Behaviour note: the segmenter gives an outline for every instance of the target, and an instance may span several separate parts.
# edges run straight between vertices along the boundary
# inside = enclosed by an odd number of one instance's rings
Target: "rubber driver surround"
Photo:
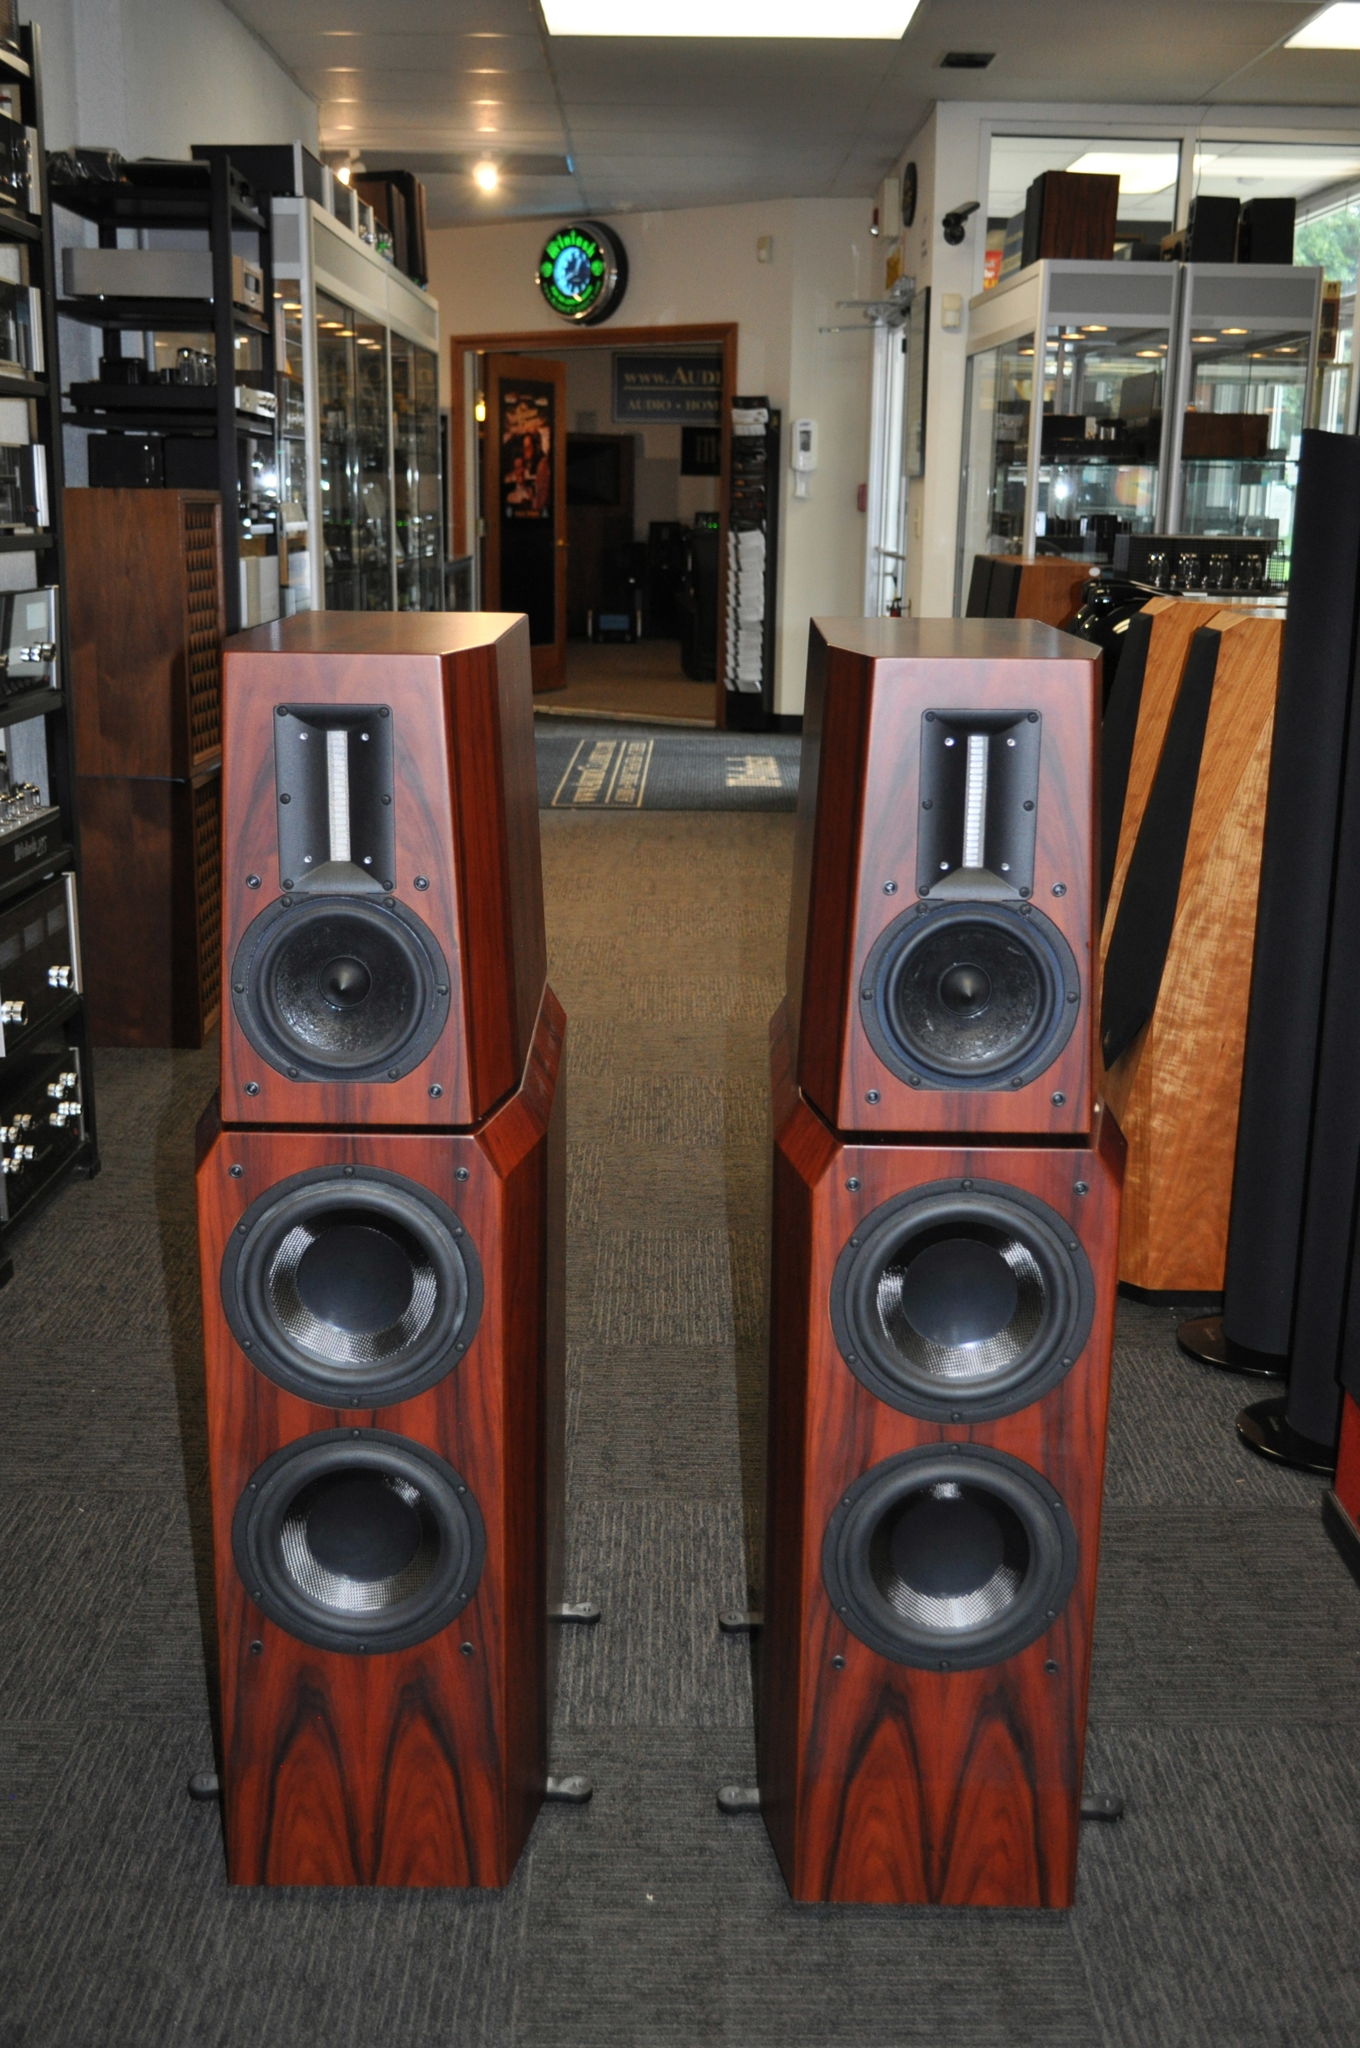
[[[941,1671],[971,1669],[1002,1663],[1045,1633],[1059,1616],[1075,1581],[1080,1546],[1065,1504],[1041,1474],[1011,1455],[978,1444],[926,1445],[888,1459],[870,1469],[846,1493],[828,1522],[822,1553],[823,1582],[831,1602],[849,1630],[872,1651],[896,1663]],[[951,1627],[932,1627],[895,1604],[891,1570],[883,1564],[894,1534],[916,1507],[950,1509],[952,1496],[974,1526],[993,1515],[998,1542],[1006,1531],[1024,1545],[1023,1567],[1014,1574],[1014,1597],[1000,1610],[975,1623]],[[948,1568],[946,1551],[938,1561]]]
[[[252,920],[238,945],[230,973],[231,1000],[237,1023],[251,1046],[268,1064],[294,1081],[347,1082],[394,1081],[423,1063],[446,1029],[451,999],[449,967],[431,929],[396,898],[324,894],[279,897]],[[318,989],[312,1006],[320,1018],[329,1008],[337,1022],[349,1016],[357,1027],[365,1021],[363,1003],[374,989],[390,1000],[396,966],[409,978],[409,1013],[403,1025],[388,1029],[366,1053],[318,1052],[300,1031],[289,1031],[281,1021],[276,979],[286,970],[288,949],[305,945],[310,934],[329,923],[339,929],[321,951],[337,947],[335,995],[329,999]],[[387,955],[387,972],[373,977],[363,956],[365,937]]]
[[[1037,1196],[1009,1184],[985,1180],[928,1182],[878,1206],[858,1225],[838,1257],[829,1294],[836,1342],[849,1369],[874,1396],[903,1413],[930,1420],[988,1421],[1016,1412],[1052,1389],[1074,1365],[1089,1337],[1097,1300],[1092,1266],[1071,1225]],[[914,1247],[985,1247],[1004,1285],[1006,1270],[1017,1273],[1017,1309],[1025,1286],[1038,1298],[1038,1326],[1000,1345],[1005,1355],[989,1363],[985,1349],[999,1334],[977,1338],[983,1370],[968,1372],[968,1339],[950,1344],[935,1332],[915,1330],[905,1315],[906,1331],[896,1340],[883,1311],[883,1276]],[[953,1369],[951,1348],[963,1370]],[[907,1345],[916,1336],[915,1358]]]
[[[878,937],[864,962],[858,995],[862,1022],[874,1049],[890,1072],[910,1085],[943,1090],[990,1090],[1028,1085],[1050,1067],[1070,1037],[1079,1015],[1081,988],[1076,960],[1064,935],[1051,920],[1028,903],[1012,905],[972,900],[965,902],[919,903],[893,920]],[[949,1060],[946,1051],[934,1051],[904,1035],[899,1017],[904,982],[915,958],[928,946],[962,927],[981,931],[989,944],[1019,947],[1037,983],[1038,1000],[1033,1020],[1010,1048],[986,1058]]]
[[[462,1611],[476,1590],[486,1557],[485,1526],[475,1498],[454,1468],[425,1446],[385,1431],[339,1429],[308,1436],[279,1449],[257,1469],[242,1494],[233,1518],[232,1543],[237,1570],[253,1602],[291,1636],[320,1648],[354,1655],[407,1649],[439,1632]],[[419,1522],[422,1538],[434,1534],[435,1554],[417,1587],[385,1608],[346,1612],[308,1595],[289,1566],[285,1545],[295,1504],[309,1491],[324,1498],[328,1485],[376,1480],[405,1496],[414,1494],[421,1505],[408,1511]],[[347,1583],[361,1589],[366,1581],[358,1576]]]
[[[456,1214],[431,1191],[398,1174],[370,1166],[338,1166],[307,1170],[274,1184],[247,1207],[228,1240],[220,1271],[220,1294],[229,1327],[249,1360],[278,1385],[318,1405],[357,1409],[389,1405],[427,1390],[458,1363],[476,1333],[482,1312],[483,1284],[477,1249]],[[297,1269],[288,1270],[288,1241],[322,1220],[342,1230],[374,1231],[386,1278],[392,1262],[381,1242],[385,1232],[397,1256],[415,1254],[427,1312],[409,1328],[358,1325],[358,1334],[315,1314],[316,1341],[307,1342],[307,1304],[301,1301],[292,1315]],[[351,1352],[367,1350],[372,1356],[345,1356],[347,1338]],[[381,1338],[396,1333],[384,1350]]]

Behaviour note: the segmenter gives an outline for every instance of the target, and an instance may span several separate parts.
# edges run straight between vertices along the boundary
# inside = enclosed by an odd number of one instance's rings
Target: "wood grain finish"
[[[64,492],[68,580],[66,594],[71,646],[71,683],[77,772],[83,775],[188,778],[220,756],[220,662],[225,623],[220,500],[216,492],[79,488]]]
[[[211,762],[191,780],[120,776],[76,778],[76,801],[82,837],[81,950],[91,1041],[98,1046],[195,1048],[201,1045],[218,1016],[220,920],[220,767]]]
[[[234,637],[226,651],[223,983],[248,926],[282,889],[275,808],[274,727],[277,704],[377,704],[391,707],[395,762],[396,901],[430,929],[450,968],[452,996],[448,1025],[430,1054],[397,1081],[291,1081],[256,1053],[224,1005],[222,1112],[225,1122],[466,1128],[483,1117],[519,1083],[544,986],[546,960],[527,628],[521,618],[500,614],[360,614],[305,613]]]
[[[1056,628],[1063,628],[1081,606],[1090,580],[1091,564],[1056,556],[1029,557],[1016,555],[994,558],[1018,567],[1020,574],[1014,617],[1032,619]]]
[[[775,1155],[765,1624],[760,1638],[759,1763],[763,1811],[788,1887],[799,1901],[1065,1907],[1073,1897],[1102,1487],[1122,1142],[1111,1118],[1101,1113],[1089,1146],[1029,1147],[858,1144],[838,1138],[795,1090],[788,1035],[777,1023],[773,1052]],[[1002,1180],[1038,1196],[1071,1222],[1097,1277],[1097,1307],[1088,1344],[1057,1388],[1017,1414],[972,1426],[920,1422],[875,1399],[847,1367],[837,1349],[828,1308],[834,1266],[855,1225],[887,1198],[934,1179]],[[822,1581],[821,1550],[827,1523],[847,1488],[880,1460],[920,1445],[981,1443],[1014,1455],[1050,1480],[1069,1510],[1080,1544],[1076,1583],[1061,1613],[1042,1637],[1002,1664],[953,1673],[896,1664],[869,1649],[835,1613]]]
[[[220,1682],[221,1770],[230,1880],[238,1884],[500,1886],[507,1883],[543,1795],[549,1703],[548,1603],[560,1599],[562,1430],[562,1010],[547,990],[521,1088],[477,1131],[461,1134],[222,1130],[211,1111],[201,1133],[198,1187]],[[292,1173],[337,1164],[386,1169],[433,1191],[462,1221],[480,1256],[485,1294],[480,1324],[463,1359],[427,1393],[378,1411],[324,1410],[281,1390],[256,1370],[235,1343],[222,1311],[218,1280],[225,1246],[244,1209]],[[366,1656],[313,1649],[277,1625],[253,1603],[236,1570],[230,1534],[237,1503],[252,1474],[277,1448],[335,1427],[381,1427],[437,1452],[466,1480],[486,1523],[486,1560],[473,1598],[448,1628],[409,1650]]]
[[[1033,621],[812,621],[789,937],[787,985],[798,1085],[834,1128],[880,1135],[946,1131],[1063,1136],[1083,1133],[1092,1125],[1093,1018],[1090,996],[1095,895],[1094,750],[1099,698],[1099,655],[1088,645]],[[911,1086],[881,1061],[860,1020],[861,970],[880,933],[916,900],[921,728],[925,710],[1037,711],[1043,719],[1032,903],[1059,929],[1077,963],[1081,992],[1079,1020],[1051,1066],[1024,1086],[952,1090]]]
[[[1283,623],[1242,611],[1181,604],[1174,608],[1220,634],[1218,659],[1171,939],[1154,1014],[1142,1033],[1106,1076],[1106,1096],[1126,1135],[1129,1151],[1119,1262],[1120,1280],[1152,1293],[1214,1294],[1223,1288],[1253,955],[1268,777]],[[1159,639],[1155,627],[1134,756],[1141,761],[1139,802],[1125,809],[1116,882],[1104,929],[1102,968],[1147,793],[1154,737],[1164,738],[1170,713],[1165,665],[1180,647],[1179,632]]]

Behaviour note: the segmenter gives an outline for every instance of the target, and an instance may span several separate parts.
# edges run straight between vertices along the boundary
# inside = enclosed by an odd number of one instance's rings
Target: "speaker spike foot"
[[[560,1603],[549,1608],[548,1617],[550,1621],[588,1626],[595,1626],[602,1619],[600,1606],[588,1601]]]
[[[1249,1405],[1240,1412],[1236,1420],[1237,1431],[1242,1440],[1257,1454],[1297,1469],[1332,1477],[1337,1463],[1335,1447],[1306,1437],[1289,1424],[1286,1413],[1287,1397],[1279,1396]]]
[[[1221,1314],[1185,1320],[1177,1329],[1177,1343],[1182,1352],[1197,1362],[1240,1375],[1281,1379],[1287,1375],[1287,1360],[1240,1345],[1226,1335]]]
[[[186,1789],[189,1797],[195,1801],[205,1803],[219,1798],[221,1791],[219,1776],[215,1771],[201,1770],[191,1775],[187,1782]]]
[[[724,1785],[718,1789],[716,1800],[719,1810],[725,1814],[736,1815],[759,1811],[761,1803],[760,1792],[758,1786]]]
[[[1125,1801],[1122,1795],[1111,1793],[1088,1795],[1083,1799],[1080,1812],[1082,1820],[1110,1823],[1117,1822],[1125,1816]]]
[[[582,1805],[589,1802],[593,1795],[594,1788],[590,1779],[581,1774],[555,1775],[549,1774],[544,1783],[544,1799],[549,1802]]]
[[[718,1613],[718,1625],[721,1632],[733,1635],[758,1631],[762,1627],[764,1618],[760,1610],[735,1610]]]

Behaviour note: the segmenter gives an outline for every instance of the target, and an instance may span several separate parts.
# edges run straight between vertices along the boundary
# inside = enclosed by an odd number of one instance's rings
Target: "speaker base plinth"
[[[1329,1490],[1323,1495],[1322,1518],[1326,1530],[1356,1582],[1360,1585],[1360,1530],[1335,1491]]]
[[[1286,1378],[1286,1361],[1273,1354],[1255,1351],[1236,1343],[1226,1335],[1221,1314],[1186,1320],[1177,1329],[1177,1343],[1182,1352],[1196,1362],[1240,1375],[1270,1379]]]
[[[1303,1436],[1287,1422],[1285,1396],[1278,1396],[1249,1405],[1238,1414],[1236,1426],[1239,1437],[1258,1455],[1300,1470],[1331,1477],[1335,1473],[1336,1456],[1334,1447]]]

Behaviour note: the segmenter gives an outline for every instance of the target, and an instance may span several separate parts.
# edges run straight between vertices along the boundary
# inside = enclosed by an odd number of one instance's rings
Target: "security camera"
[[[965,239],[965,223],[968,217],[979,209],[980,202],[975,200],[949,210],[943,217],[942,228],[944,239],[948,245],[960,245]]]

